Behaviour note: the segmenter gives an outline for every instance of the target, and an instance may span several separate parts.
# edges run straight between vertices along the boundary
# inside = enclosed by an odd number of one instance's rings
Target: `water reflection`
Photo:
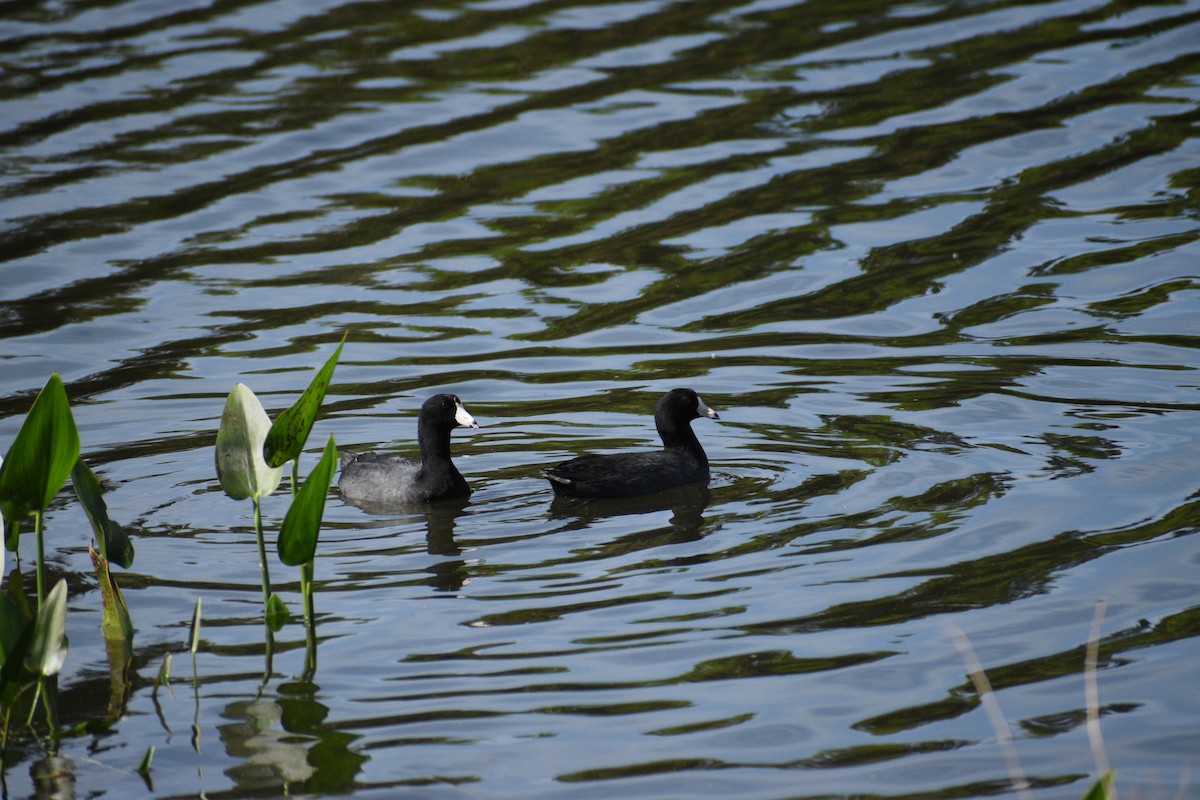
[[[463,552],[455,539],[455,525],[466,512],[470,504],[470,498],[456,498],[431,503],[391,505],[357,500],[345,500],[346,504],[378,518],[360,522],[360,527],[368,529],[423,528],[425,533],[426,551],[431,555],[457,557]],[[470,580],[467,562],[459,557],[433,563],[428,568],[430,575],[427,582],[430,587],[443,592],[456,592]]]
[[[352,789],[367,757],[355,751],[353,745],[358,736],[334,729],[327,722],[329,709],[318,700],[321,687],[309,681],[302,680],[282,683],[275,698],[232,702],[225,707],[222,717],[233,721],[218,726],[220,738],[227,753],[238,761],[226,771],[241,790],[254,792],[280,788],[286,793],[302,790],[307,792],[340,794]]]
[[[309,743],[289,734],[295,733],[281,729],[282,710],[278,704],[269,700],[245,700],[228,703],[221,716],[232,721],[218,726],[220,740],[227,753],[240,762],[226,771],[242,789],[250,791],[281,787],[287,793],[289,785],[305,781],[315,772],[308,762],[307,752]]]
[[[606,545],[599,557],[646,548],[698,540],[702,535],[705,523],[704,511],[712,501],[712,492],[704,481],[664,491],[635,497],[615,499],[583,499],[555,496],[549,506],[549,517],[557,530],[564,531],[586,530],[605,518],[627,516],[645,516],[649,519],[658,512],[671,512],[666,526],[651,526]]]
[[[69,757],[57,755],[50,755],[33,762],[30,767],[30,774],[37,793],[36,797],[40,800],[74,800],[77,796],[77,770],[74,760]]]

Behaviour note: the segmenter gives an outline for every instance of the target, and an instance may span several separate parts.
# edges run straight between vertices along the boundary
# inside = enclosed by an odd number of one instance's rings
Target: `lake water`
[[[893,2],[492,0],[449,2],[10,2],[0,12],[0,453],[52,371],[67,383],[87,461],[104,483],[110,514],[132,530],[137,560],[118,574],[136,629],[128,674],[109,668],[83,510],[66,489],[46,519],[51,572],[68,580],[70,653],[58,686],[59,744],[15,726],[4,773],[10,797],[694,798],[1014,797],[1014,755],[1036,798],[1081,798],[1098,774],[1086,722],[1084,652],[1100,602],[1098,692],[1103,747],[1124,797],[1200,797],[1200,91],[1200,2]],[[273,414],[292,404],[344,334],[348,341],[300,470],[307,472],[330,433],[341,447],[413,453],[417,407],[435,391],[457,392],[482,428],[453,433],[456,462],[476,490],[468,502],[373,515],[331,496],[316,560],[317,670],[305,674],[305,627],[295,620],[266,642],[251,504],[226,498],[215,479],[212,444],[226,394],[245,381]],[[714,468],[709,485],[618,504],[555,503],[539,469],[577,454],[654,448],[653,401],[674,386],[693,386],[722,418],[694,422]],[[1012,749],[972,683],[955,631],[963,632],[991,681]],[[298,614],[298,571],[271,559],[272,581]],[[284,488],[263,502],[270,545],[290,499]],[[204,622],[194,665],[186,644],[197,598]],[[170,686],[153,689],[165,655],[173,654]],[[27,586],[34,549],[27,536],[20,552]],[[156,749],[148,779],[136,771],[149,746]]]

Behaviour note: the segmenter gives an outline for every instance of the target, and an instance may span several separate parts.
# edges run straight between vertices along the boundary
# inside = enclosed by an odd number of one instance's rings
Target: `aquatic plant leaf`
[[[90,545],[89,552],[94,566],[101,591],[103,611],[102,616],[102,632],[106,639],[128,640],[132,638],[133,626],[129,611],[119,587],[109,569],[109,562]]]
[[[0,467],[0,511],[13,526],[26,516],[44,511],[64,483],[78,457],[80,446],[78,434],[64,386],[58,374],[54,372],[38,395]]]
[[[228,395],[216,439],[216,469],[221,486],[228,496],[236,500],[269,495],[277,488],[282,478],[282,469],[269,467],[263,457],[263,443],[271,425],[270,420],[258,399],[250,389],[239,382]]]
[[[155,754],[155,746],[150,744],[136,770],[143,775],[147,775],[150,771],[153,758]]]
[[[165,654],[154,682],[152,693],[156,696],[159,686],[167,685],[169,688],[171,668],[173,657],[169,652]]]
[[[3,660],[3,664],[0,668],[0,706],[11,708],[13,701],[23,686],[31,677],[25,667],[25,661],[31,641],[34,627],[31,617],[24,611],[7,595],[0,595],[0,656]]]
[[[92,471],[80,457],[71,472],[72,484],[76,494],[84,508],[100,545],[100,555],[111,563],[115,563],[126,569],[132,566],[134,555],[133,547],[124,528],[109,518],[100,483]]]
[[[0,594],[0,664],[4,664],[7,660],[9,654],[13,653],[31,618],[27,611],[23,609],[6,594]]]
[[[44,603],[39,609],[34,624],[33,636],[25,660],[25,667],[38,676],[48,677],[57,674],[64,664],[68,649],[65,633],[66,600],[67,588],[65,579],[60,579],[47,595]]]
[[[264,445],[265,462],[272,467],[279,467],[297,457],[304,446],[323,401],[345,341],[345,334],[335,351],[316,374],[297,402],[277,416],[267,435]]]
[[[334,437],[330,435],[321,458],[296,494],[282,522],[276,547],[281,561],[291,567],[308,563],[314,558],[327,495],[338,457]]]
[[[1114,770],[1109,770],[1098,779],[1084,796],[1083,800],[1107,800],[1111,795],[1111,790],[1115,775]]]
[[[200,638],[202,598],[197,597],[190,628],[189,645],[190,652],[194,656],[198,650]]]
[[[282,599],[276,594],[272,593],[269,597],[265,607],[265,616],[266,622],[271,631],[278,632],[287,623],[290,618],[290,613]]]

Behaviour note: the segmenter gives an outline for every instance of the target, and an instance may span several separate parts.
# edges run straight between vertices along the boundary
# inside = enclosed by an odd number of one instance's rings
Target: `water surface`
[[[276,2],[14,3],[0,13],[0,446],[4,449],[51,371],[67,382],[87,461],[102,479],[111,516],[132,527],[137,561],[119,575],[137,630],[127,674],[109,668],[83,512],[65,491],[47,519],[52,573],[68,578],[70,654],[59,687],[60,745],[23,736],[7,757],[10,797],[352,796],[389,798],[976,797],[1014,794],[1010,760],[955,641],[962,630],[990,679],[1034,798],[1080,798],[1098,774],[1085,724],[1084,646],[1102,600],[1098,686],[1103,744],[1126,797],[1197,797],[1200,522],[1200,225],[1198,221],[1200,2],[556,2]],[[212,446],[225,395],[242,381],[275,413],[292,403],[344,334],[348,339],[302,472],[331,433],[343,447],[413,453],[416,408],[436,391],[457,392],[483,427],[454,433],[455,460],[476,490],[468,503],[370,514],[331,496],[317,559],[317,671],[305,674],[305,630],[293,622],[266,644],[251,506],[228,499],[215,481]],[[694,423],[714,467],[710,484],[617,505],[555,502],[538,469],[579,453],[654,447],[653,401],[673,386],[693,386],[722,417]],[[294,611],[300,611],[297,572],[274,561],[271,576]],[[193,667],[185,649],[195,599],[203,598],[203,639]],[[263,502],[268,529],[276,529],[289,503],[285,489]],[[170,690],[152,687],[166,653],[174,656]],[[148,781],[135,772],[148,746],[156,749]]]

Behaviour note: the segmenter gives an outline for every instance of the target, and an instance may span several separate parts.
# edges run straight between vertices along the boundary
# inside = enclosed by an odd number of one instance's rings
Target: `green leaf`
[[[271,631],[278,632],[287,623],[290,618],[290,613],[281,598],[276,594],[272,593],[268,599],[265,609],[266,622]]]
[[[144,755],[137,769],[140,774],[145,775],[149,773],[155,752],[155,745],[150,745]]]
[[[278,554],[284,564],[294,566],[308,563],[314,558],[325,504],[338,456],[333,435],[328,440],[321,458],[293,499],[282,523],[277,541]]]
[[[169,684],[172,661],[172,654],[168,652],[164,657],[155,680],[155,688],[161,685],[165,685]]]
[[[45,603],[39,609],[34,625],[33,637],[24,664],[31,672],[44,677],[52,676],[58,673],[64,664],[67,652],[67,644],[65,634],[66,598],[67,590],[66,579],[61,579],[47,595]]]
[[[202,597],[197,597],[191,624],[189,649],[193,657],[197,651],[199,646],[201,626],[201,617]]]
[[[109,518],[107,507],[102,495],[102,489],[98,479],[81,457],[76,463],[71,473],[72,482],[75,492],[86,512],[100,545],[100,553],[108,562],[117,564],[126,569],[132,566],[134,554],[133,547],[124,528]]]
[[[50,378],[35,400],[0,469],[0,511],[12,526],[29,514],[43,512],[64,483],[79,455],[79,437],[64,386],[56,372]]]
[[[12,634],[6,633],[6,640],[4,645],[5,659],[3,666],[0,670],[0,706],[10,708],[24,685],[32,679],[25,666],[26,659],[33,636],[34,625],[31,619],[18,613],[8,616],[16,608],[8,597],[0,597],[0,606],[10,606],[0,608],[0,613],[6,616],[5,628],[12,627]]]
[[[0,580],[2,580],[5,566],[5,553],[7,549],[6,547],[0,547]],[[0,538],[7,538],[7,534],[2,509],[0,509]],[[3,457],[0,457],[0,468],[2,468],[3,462]]]
[[[298,456],[305,444],[324,398],[345,341],[345,334],[335,351],[318,372],[297,402],[278,416],[273,423],[264,443],[264,455],[267,464],[272,467],[280,467]]]
[[[263,457],[263,443],[271,425],[270,420],[257,397],[243,383],[238,383],[228,396],[216,438],[216,469],[220,483],[227,495],[236,500],[269,495],[278,487],[282,477],[282,469],[268,467]]]
[[[1112,769],[1102,775],[1084,796],[1083,800],[1107,800],[1111,795],[1112,785],[1115,777],[1115,773]]]
[[[102,617],[102,633],[106,639],[131,640],[133,632],[133,624],[125,601],[116,582],[109,569],[108,561],[89,546],[89,552],[94,566],[101,591],[103,608]]]
[[[16,650],[19,641],[30,621],[28,613],[24,610],[6,594],[0,594],[0,664],[6,663],[8,656]]]

